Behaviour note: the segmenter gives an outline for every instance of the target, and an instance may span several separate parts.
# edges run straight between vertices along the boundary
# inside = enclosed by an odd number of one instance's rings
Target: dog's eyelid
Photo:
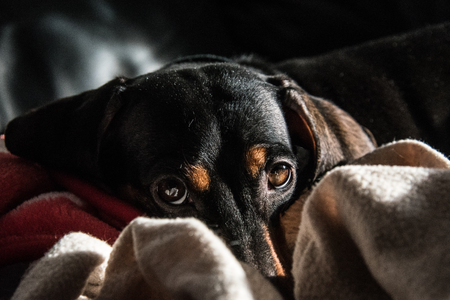
[[[294,168],[297,168],[297,158],[295,154],[290,151],[284,149],[284,146],[283,149],[277,149],[269,152],[266,158],[266,168],[274,165],[278,163],[285,163],[290,165]]]
[[[268,159],[266,163],[265,169],[266,173],[270,172],[273,168],[279,165],[285,165],[295,170],[297,165],[295,161],[284,157],[277,157],[274,159]]]

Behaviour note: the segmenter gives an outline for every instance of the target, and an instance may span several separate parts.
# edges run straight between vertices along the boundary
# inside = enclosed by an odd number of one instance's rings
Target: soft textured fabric
[[[448,299],[450,295],[449,277],[450,229],[450,161],[438,152],[418,141],[400,141],[381,147],[352,163],[329,172],[312,190],[300,215],[291,212],[284,215],[301,220],[296,236],[292,270],[295,299]],[[80,222],[73,221],[73,231],[84,231],[66,235],[29,270],[16,291],[13,299],[186,299],[282,299],[271,284],[256,271],[236,260],[224,243],[196,219],[154,219],[139,217],[130,222],[114,243],[98,233],[78,228]],[[68,192],[46,192],[32,201],[26,201],[15,210],[8,210],[0,219],[21,223],[13,218],[32,220],[46,232],[51,230],[41,219],[18,212],[34,205],[61,204],[61,211],[87,215],[101,206]],[[94,216],[92,226],[108,223]],[[50,212],[55,212],[55,206],[41,206]],[[24,249],[31,249],[35,246],[30,243]],[[2,236],[7,227],[0,226]],[[24,238],[22,244],[27,245],[28,240]]]
[[[293,259],[293,273],[295,280],[295,299],[447,299],[450,295],[449,277],[450,225],[450,180],[449,161],[439,153],[425,145],[414,141],[394,143],[378,149],[348,166],[338,168],[329,173],[315,188],[305,204]]]
[[[0,153],[0,266],[17,262],[33,260],[43,256],[56,242],[66,234],[75,231],[81,231],[96,236],[112,245],[124,227],[133,219],[144,214],[133,207],[101,191],[86,182],[65,174],[49,171],[39,165],[7,153]]]
[[[80,299],[140,299],[219,299],[223,300],[248,299],[282,299],[270,284],[266,282],[259,273],[247,268],[247,273],[221,240],[196,219],[157,220],[146,218],[137,218],[124,230],[112,248],[105,243],[83,233],[71,233],[59,241],[29,272],[19,287],[13,299],[76,299],[79,295]]]

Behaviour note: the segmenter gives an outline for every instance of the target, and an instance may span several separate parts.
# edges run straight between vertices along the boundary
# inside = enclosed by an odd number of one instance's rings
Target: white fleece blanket
[[[295,299],[450,299],[450,161],[426,145],[415,141],[401,141],[384,146],[348,165],[329,172],[306,199],[302,212],[295,215],[301,227],[297,230],[292,269]],[[282,299],[271,284],[258,273],[247,266],[238,262],[224,244],[200,222],[193,219],[160,220],[137,218],[125,229],[112,248],[105,243],[82,233],[73,233],[66,236],[28,271],[12,299],[231,299]]]

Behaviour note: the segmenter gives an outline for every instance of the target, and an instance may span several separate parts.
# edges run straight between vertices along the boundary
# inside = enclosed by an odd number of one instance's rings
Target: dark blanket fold
[[[86,182],[63,173],[49,171],[38,165],[7,153],[0,153],[0,223],[0,266],[17,262],[33,260],[43,256],[56,242],[66,234],[75,231],[81,231],[92,235],[111,244],[115,242],[121,230],[133,219],[144,214],[133,207],[99,190]]]

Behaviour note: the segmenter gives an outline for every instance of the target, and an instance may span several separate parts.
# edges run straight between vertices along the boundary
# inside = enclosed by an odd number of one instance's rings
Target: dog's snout
[[[286,276],[285,268],[282,264],[278,256],[268,228],[263,222],[258,222],[252,221],[248,223],[244,222],[235,223],[232,228],[221,228],[221,226],[212,229],[223,239],[230,249],[238,259],[250,265],[268,277],[282,277]]]

